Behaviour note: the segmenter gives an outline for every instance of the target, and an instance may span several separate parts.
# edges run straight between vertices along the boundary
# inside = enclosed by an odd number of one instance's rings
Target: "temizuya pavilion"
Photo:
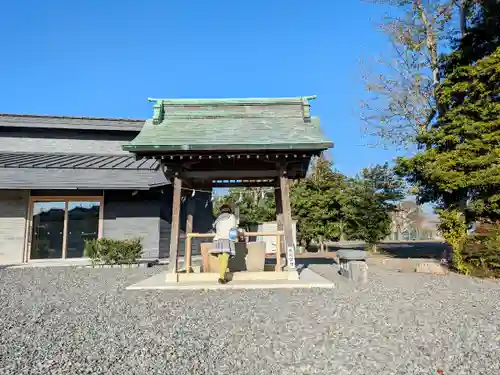
[[[255,186],[271,186],[275,188],[278,228],[284,235],[283,247],[286,251],[286,270],[295,271],[295,254],[289,194],[289,179],[299,179],[305,177],[312,157],[334,146],[321,130],[319,118],[310,115],[310,102],[316,96],[286,98],[176,99],[148,99],[154,103],[154,117],[146,122],[137,137],[122,148],[135,154],[137,158],[153,158],[158,160],[160,167],[173,186],[173,193],[169,271],[166,279],[178,281],[178,267],[181,189],[209,190],[215,187]],[[186,233],[192,228],[193,213],[188,201],[188,220]]]

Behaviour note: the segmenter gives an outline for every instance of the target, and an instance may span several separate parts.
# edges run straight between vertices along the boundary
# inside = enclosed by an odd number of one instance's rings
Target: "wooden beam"
[[[198,179],[226,180],[260,179],[273,178],[277,177],[277,173],[275,169],[270,170],[214,170],[192,171],[184,171],[183,176],[187,178]]]
[[[211,183],[213,188],[218,187],[266,187],[273,186],[274,184],[274,180],[241,180],[239,181],[235,180],[231,181],[225,180],[215,180]]]
[[[275,236],[279,234],[283,234],[283,232],[279,232],[275,231],[276,232],[243,232],[245,237],[249,237],[268,236]],[[211,238],[215,237],[215,233],[192,233],[187,237],[196,238]]]
[[[192,189],[194,188],[194,184],[193,181],[186,179],[181,180],[183,181],[183,187],[186,188]]]
[[[313,156],[319,155],[323,150],[296,151],[284,150],[279,150],[243,151],[214,150],[202,152],[177,152],[143,153],[133,153],[137,160],[140,160],[141,158],[150,159],[154,158],[174,168],[179,168],[183,165],[187,165],[190,163],[195,163],[210,161],[217,162],[228,165],[245,161],[254,162],[267,162],[271,163],[282,162],[296,162],[300,163],[304,160],[308,160]]]
[[[180,153],[167,155],[155,155],[155,157],[159,157],[165,160],[192,160],[194,161],[215,159],[220,160],[240,160],[244,159],[251,160],[249,159],[260,160],[286,160],[284,159],[293,160],[300,160],[311,156],[313,153],[291,152],[259,152],[241,153],[218,151],[219,152],[199,154]]]
[[[289,183],[288,178],[286,174],[286,169],[281,168],[280,173],[280,183],[281,197],[283,212],[283,223],[284,235],[286,254],[286,270],[295,270],[295,246],[293,240],[293,232],[290,201],[289,194]]]
[[[211,182],[211,188],[222,187],[267,187],[275,185],[275,179],[268,179],[264,180],[215,180]]]
[[[180,217],[181,199],[181,195],[182,181],[178,175],[173,178],[173,192],[172,211],[171,230],[170,245],[169,254],[170,258],[169,261],[168,272],[176,274],[178,271],[179,238],[180,226]]]

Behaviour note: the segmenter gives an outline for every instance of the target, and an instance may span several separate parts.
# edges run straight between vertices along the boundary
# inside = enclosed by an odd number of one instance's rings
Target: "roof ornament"
[[[157,125],[164,121],[164,105],[163,100],[159,99],[148,98],[149,103],[150,102],[155,102],[155,103],[153,107],[153,124]]]
[[[309,100],[313,100],[316,99],[316,96],[310,96],[308,97],[302,97],[302,102],[303,118],[306,120],[310,120],[311,117],[310,112],[310,105]]]

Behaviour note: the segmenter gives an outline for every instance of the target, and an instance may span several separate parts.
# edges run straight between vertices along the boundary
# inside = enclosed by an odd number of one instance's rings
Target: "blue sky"
[[[0,113],[18,113],[136,118],[150,117],[153,109],[146,97],[180,98],[301,96],[317,94],[318,98],[312,104],[313,114],[321,117],[323,129],[336,145],[332,153],[336,167],[346,174],[353,175],[362,167],[392,159],[396,152],[366,147],[367,140],[362,136],[358,112],[359,102],[363,94],[359,63],[360,59],[374,56],[387,48],[387,41],[374,27],[385,9],[356,0],[342,1],[320,0],[309,3],[297,0],[211,1],[90,0],[82,1],[53,0],[39,1],[18,0],[3,3],[0,36],[3,52],[0,61]]]

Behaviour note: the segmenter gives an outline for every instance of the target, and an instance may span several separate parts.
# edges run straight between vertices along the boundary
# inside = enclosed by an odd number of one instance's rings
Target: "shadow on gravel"
[[[440,260],[444,250],[449,249],[449,245],[438,241],[409,241],[405,242],[386,242],[378,245],[380,256],[385,257],[399,259],[431,259]],[[323,256],[314,250],[296,257],[295,261],[297,269],[302,269],[307,268],[311,265],[332,265],[337,263],[331,256]],[[357,244],[353,245],[344,244],[342,245],[332,245],[328,246],[328,253],[333,253],[341,249],[347,249],[364,250],[366,246]],[[265,260],[267,265],[276,265],[276,258],[269,258]],[[307,253],[312,254],[309,258]]]
[[[379,251],[381,255],[385,255],[394,258],[406,258],[432,259],[440,260],[444,250],[450,248],[448,244],[437,241],[430,241],[426,242],[422,241],[406,241],[404,242],[386,242],[378,244]],[[348,248],[358,250],[364,250],[365,246],[356,244],[352,246],[347,245],[337,246],[328,246],[328,251],[335,252],[338,250]]]
[[[330,258],[299,258],[297,259],[296,260],[296,266],[306,268],[310,265],[317,264],[336,264],[335,260]]]
[[[296,267],[299,271],[299,273],[302,269],[307,268],[311,265],[315,265],[319,264],[324,265],[329,265],[336,264],[335,260],[331,258],[327,258],[316,257],[312,258],[296,258],[295,262],[296,266]],[[265,265],[274,265],[276,264],[276,260],[274,259],[266,259]]]
[[[362,245],[348,245],[348,244],[340,246],[333,245],[329,244],[331,245],[327,245],[327,250],[325,251],[331,252],[335,252],[340,249],[346,249],[346,248],[358,250],[364,250],[366,246]],[[310,245],[307,252],[311,253],[315,253],[319,252],[319,247],[318,247],[314,245]]]
[[[400,242],[384,242],[379,244],[378,246],[380,254],[383,255],[394,258],[404,258],[433,259],[440,260],[445,249],[451,250],[448,244],[437,241],[402,241]],[[341,249],[345,249],[347,248],[357,250],[364,250],[366,245],[355,244],[351,245],[347,244],[337,245],[333,244],[328,246],[328,252],[335,252]],[[315,253],[320,249],[318,249],[313,246],[310,247],[308,252]]]
[[[380,245],[380,249],[387,255],[394,258],[419,258],[440,260],[444,250],[450,249],[449,245],[445,243],[434,241],[435,242],[415,242],[393,243],[384,243]]]

